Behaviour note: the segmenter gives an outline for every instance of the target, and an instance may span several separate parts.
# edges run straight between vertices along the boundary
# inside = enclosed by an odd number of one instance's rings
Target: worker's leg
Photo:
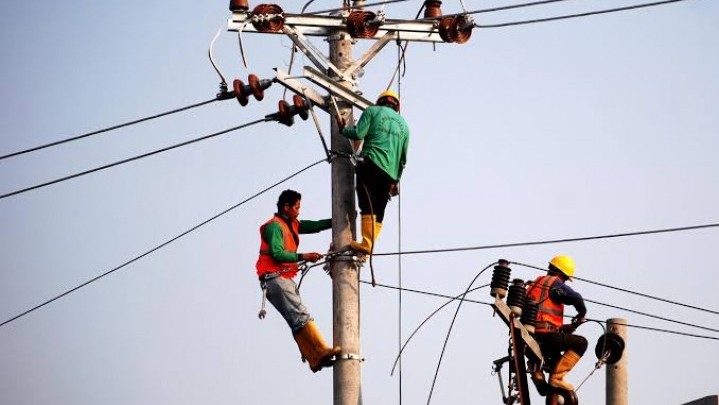
[[[357,166],[357,181],[356,188],[361,217],[361,224],[362,242],[358,243],[352,242],[351,247],[356,250],[365,253],[371,253],[374,242],[378,237],[381,232],[385,209],[389,198],[389,191],[391,180],[388,175],[368,160]]]
[[[547,333],[540,337],[542,347],[550,350],[563,351],[564,353],[561,358],[557,361],[551,373],[549,380],[549,384],[554,387],[571,391],[575,390],[573,386],[562,379],[573,369],[587,349],[588,343],[584,337],[567,333]]]

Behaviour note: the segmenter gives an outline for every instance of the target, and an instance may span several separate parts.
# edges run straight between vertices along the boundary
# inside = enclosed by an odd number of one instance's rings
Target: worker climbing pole
[[[578,405],[579,401],[574,386],[563,379],[572,370],[587,349],[586,338],[572,334],[579,325],[583,324],[586,311],[582,297],[564,283],[573,279],[575,267],[573,260],[567,256],[560,255],[551,259],[546,275],[539,276],[534,282],[525,283],[522,279],[515,279],[509,282],[511,270],[508,261],[500,260],[494,270],[490,294],[496,299],[492,305],[498,315],[510,328],[510,339],[508,355],[493,362],[493,372],[498,375],[504,404],[514,404],[529,405],[528,374],[540,395],[546,397],[546,405]],[[597,368],[604,364],[614,364],[621,358],[624,347],[622,338],[613,333],[605,333],[598,341],[595,351],[598,359]],[[564,304],[574,305],[578,313],[567,326],[563,324]],[[503,363],[509,363],[509,376],[506,393],[501,373]],[[549,379],[545,379],[545,372],[549,373]]]
[[[362,265],[357,254],[371,254],[382,222],[382,214],[389,195],[398,193],[398,184],[405,164],[409,132],[407,124],[399,114],[400,96],[392,91],[381,93],[375,106],[358,91],[358,78],[367,64],[391,41],[445,42],[461,44],[469,40],[474,24],[469,15],[442,16],[439,0],[428,0],[424,2],[425,18],[417,20],[395,20],[386,18],[383,10],[376,12],[364,9],[364,1],[343,1],[338,11],[328,15],[287,13],[278,4],[260,4],[252,8],[247,0],[231,0],[229,8],[232,14],[228,22],[228,30],[237,32],[243,64],[249,66],[251,51],[243,39],[243,33],[250,32],[286,35],[314,66],[305,66],[300,76],[292,76],[278,67],[273,81],[295,93],[291,103],[284,100],[278,102],[278,111],[264,118],[290,126],[298,114],[303,120],[312,115],[331,166],[332,184],[332,251],[326,256],[333,282],[333,347],[341,347],[341,352],[334,354],[334,405],[356,405],[361,403],[360,372],[362,357],[359,332],[359,272]],[[259,101],[269,84],[251,74],[246,84],[238,80],[234,82],[232,92],[220,85],[224,98],[236,97],[242,106],[248,104],[250,94]],[[354,243],[354,224],[356,220],[354,174],[356,164],[358,175],[357,191],[362,215],[362,243]],[[314,113],[314,106],[328,113],[331,119],[331,140],[329,150]],[[353,60],[352,45],[357,39],[375,40],[374,44],[359,58]],[[324,37],[329,43],[329,57],[324,56],[309,40],[308,36]],[[358,157],[347,137],[365,141],[365,151]],[[354,107],[365,111],[355,127],[352,116]],[[378,158],[384,152],[391,154],[389,161]],[[380,125],[378,118],[390,118],[385,123]],[[297,79],[307,79],[311,84]],[[368,173],[376,177],[363,176]]]

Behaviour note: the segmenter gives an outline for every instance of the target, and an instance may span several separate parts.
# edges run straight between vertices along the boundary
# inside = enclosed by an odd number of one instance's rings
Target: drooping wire
[[[0,160],[1,160],[55,146],[103,133],[141,123],[147,121],[187,110],[198,107],[217,101],[217,98],[193,104],[183,107],[136,120],[83,134],[69,138],[49,143],[23,150],[0,156]]]
[[[402,271],[402,217],[401,192],[398,196],[398,252],[401,253],[397,256],[398,268],[398,284],[400,288],[398,291],[398,343],[399,375],[398,382],[399,404],[402,405],[402,384],[403,380],[402,371],[402,358],[401,356],[403,347],[402,324]],[[401,63],[403,56],[401,46],[398,46],[397,52],[398,64]],[[398,95],[402,100],[401,87],[401,78],[398,81]]]
[[[641,329],[683,336],[719,341],[719,337],[713,336],[701,335],[678,331],[634,324],[628,324],[625,326]],[[456,298],[446,295],[432,292],[413,289],[403,288],[402,291],[411,292],[424,295],[443,298],[451,298],[455,300],[460,298]],[[465,298],[461,299],[466,302],[488,306],[492,305],[491,303],[478,301]],[[399,287],[384,285],[377,282],[376,287],[392,289],[398,289]],[[371,284],[369,281],[360,280],[360,283],[365,284]],[[604,322],[604,321],[586,318],[587,321],[593,321]]]
[[[478,28],[497,28],[529,24],[553,21],[575,18],[597,15],[602,14],[618,12],[638,9],[663,5],[687,0],[665,0],[660,2],[647,3],[630,6],[622,7],[575,14],[543,18],[510,22],[506,23],[483,25],[477,24],[473,25]]]
[[[717,315],[719,315],[719,311],[708,309],[671,300],[648,294],[636,291],[634,291],[594,281],[584,278],[574,276],[573,278],[576,280],[585,282],[603,287],[612,289],[646,298],[684,307]],[[547,270],[537,266],[516,262],[512,262],[513,264],[525,267],[536,269],[541,271],[545,271]]]
[[[440,356],[438,360],[437,366],[432,383],[428,397],[427,404],[428,405],[430,404],[433,392],[441,364],[451,333],[453,327],[459,312],[464,301],[464,298],[469,291],[476,280],[488,269],[497,264],[496,262],[490,264],[481,270],[472,280],[468,286],[465,292],[462,296],[457,306],[457,308],[448,329]]]
[[[390,81],[387,86],[387,89],[391,88],[392,84],[393,84],[395,79],[400,72],[401,69],[404,63],[405,65],[404,71],[406,74],[406,61],[405,56],[409,42],[407,39],[404,43],[404,45],[400,45],[400,41],[398,37],[397,42],[398,46],[401,50],[401,54],[398,59],[398,64],[394,71]],[[426,4],[423,2],[420,8],[415,17],[415,20],[419,18]],[[405,74],[403,72],[402,76]]]
[[[453,297],[449,297],[448,301],[447,301],[427,316],[414,330],[407,339],[401,346],[392,368],[390,375],[394,373],[395,368],[399,360],[401,365],[401,356],[404,350],[409,343],[416,334],[431,318],[448,305],[456,300],[461,298],[463,294],[460,294]],[[486,284],[481,286],[470,289],[468,293],[484,288],[491,284]],[[403,290],[400,286],[399,291]]]
[[[406,255],[455,252],[492,249],[513,247],[530,246],[549,244],[584,241],[615,238],[633,236],[677,232],[687,231],[719,227],[719,223],[712,223],[708,224],[651,230],[630,232],[572,238],[556,239],[536,241],[531,241],[480,246],[451,248],[418,250],[412,251],[404,251],[400,254]],[[385,253],[375,253],[374,256],[389,256],[399,254],[398,252],[389,252]]]
[[[234,131],[246,128],[256,124],[270,120],[271,119],[267,117],[237,126],[197,138],[196,138],[160,149],[118,161],[95,168],[87,170],[33,186],[0,195],[0,199],[2,199],[30,191],[83,176],[89,174],[127,163],[154,155],[174,149],[192,144]]]
[[[256,198],[277,186],[293,178],[326,160],[323,158],[284,178],[269,186],[240,202],[226,209],[206,220],[194,226],[161,244],[135,257],[116,267],[52,298],[9,319],[0,323],[0,327],[10,323],[61,298],[90,284],[135,262],[146,256],[151,254],[207,224],[248,202]]]

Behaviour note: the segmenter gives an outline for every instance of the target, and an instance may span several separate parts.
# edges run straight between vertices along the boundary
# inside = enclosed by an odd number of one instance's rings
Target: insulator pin
[[[254,28],[259,32],[280,32],[284,26],[285,19],[283,10],[279,5],[273,4],[260,4],[253,9],[251,21]]]
[[[230,0],[229,6],[229,10],[234,12],[237,11],[247,11],[249,8],[248,0]]]
[[[440,7],[442,2],[439,0],[426,0],[424,4],[425,9],[424,14],[424,18],[436,18],[441,16],[442,12]]]
[[[248,77],[248,84],[243,84],[245,83],[238,79],[233,80],[233,88],[235,96],[240,104],[245,107],[248,104],[250,95],[254,96],[257,101],[262,101],[264,97],[264,90],[268,88],[272,85],[272,81],[267,79],[260,80],[256,75],[250,74]]]
[[[361,10],[355,10],[350,12],[346,20],[346,24],[347,30],[351,37],[356,38],[363,38],[365,39],[374,37],[377,33],[379,29],[379,23],[376,22],[377,16],[374,12]]]
[[[514,279],[509,287],[509,293],[507,297],[507,304],[512,311],[516,316],[522,315],[522,310],[525,304],[526,300],[526,290],[524,286],[524,281],[520,279]]]
[[[440,37],[446,42],[461,44],[465,43],[470,39],[474,26],[474,22],[471,16],[459,15],[440,18],[438,28]]]
[[[530,333],[534,333],[537,320],[537,316],[539,311],[539,305],[534,299],[527,297],[522,312],[521,318],[521,322]]]
[[[506,296],[510,278],[511,270],[508,266],[509,262],[505,260],[499,260],[498,265],[495,266],[490,286],[491,287],[490,294],[492,297],[496,297],[503,298]]]

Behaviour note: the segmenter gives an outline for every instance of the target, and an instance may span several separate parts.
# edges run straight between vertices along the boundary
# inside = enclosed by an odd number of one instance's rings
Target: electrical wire
[[[475,28],[497,28],[545,22],[561,20],[595,15],[625,11],[669,4],[687,0],[666,0],[657,2],[641,4],[630,6],[608,9],[582,13],[560,16],[535,19],[488,25],[483,25],[475,24]]]
[[[1,327],[29,314],[34,311],[43,307],[69,294],[127,266],[183,237],[233,210],[250,201],[279,185],[293,178],[326,160],[323,158],[284,178],[260,191],[240,202],[226,209],[206,220],[194,226],[161,244],[129,260],[124,263],[81,284],[54,297],[9,319],[0,324]]]
[[[497,264],[496,262],[490,264],[481,270],[472,280],[465,291],[457,306],[457,308],[448,329],[440,356],[438,360],[437,366],[432,383],[429,394],[428,393],[427,405],[430,404],[433,392],[436,382],[444,354],[455,322],[459,312],[464,302],[464,298],[469,291],[476,280],[487,270]]]
[[[115,162],[60,178],[33,186],[0,195],[0,199],[2,199],[44,187],[69,180],[120,165],[144,158],[174,149],[192,144],[234,131],[246,128],[253,125],[271,120],[270,116],[217,132],[160,149]]]
[[[469,247],[418,250],[401,252],[402,255],[455,252],[494,249],[513,247],[530,246],[571,242],[595,240],[644,235],[666,233],[687,231],[719,227],[719,223],[710,223],[710,224],[651,230],[593,236],[547,240],[510,243]],[[390,256],[400,254],[399,252],[389,252],[385,253],[374,253],[375,256]]]
[[[683,336],[719,341],[719,337],[713,336],[701,335],[673,330],[633,324],[628,324],[625,326],[641,329],[664,333],[673,334]],[[403,291],[415,293],[434,297],[449,298],[454,300],[458,299],[451,296],[428,291],[406,288],[402,288]],[[462,300],[466,302],[488,306],[492,306],[491,303],[463,298]],[[376,287],[392,289],[397,289],[400,287],[385,285],[377,282]],[[597,321],[607,324],[605,321],[596,320],[587,318],[586,320]],[[360,280],[360,283],[365,284],[371,284],[371,282]]]
[[[217,98],[201,102],[165,112],[151,116],[128,122],[76,136],[23,150],[1,156],[0,155],[0,160],[3,160],[12,157],[59,145],[84,138],[122,128],[165,116],[184,111],[211,103],[218,100]]]
[[[717,315],[719,315],[719,311],[708,309],[671,300],[648,294],[630,290],[594,281],[584,278],[574,276],[573,279],[585,282],[603,287],[612,289],[635,295],[654,300],[688,308]],[[518,262],[510,262],[513,264],[546,272],[546,269],[536,266]]]

